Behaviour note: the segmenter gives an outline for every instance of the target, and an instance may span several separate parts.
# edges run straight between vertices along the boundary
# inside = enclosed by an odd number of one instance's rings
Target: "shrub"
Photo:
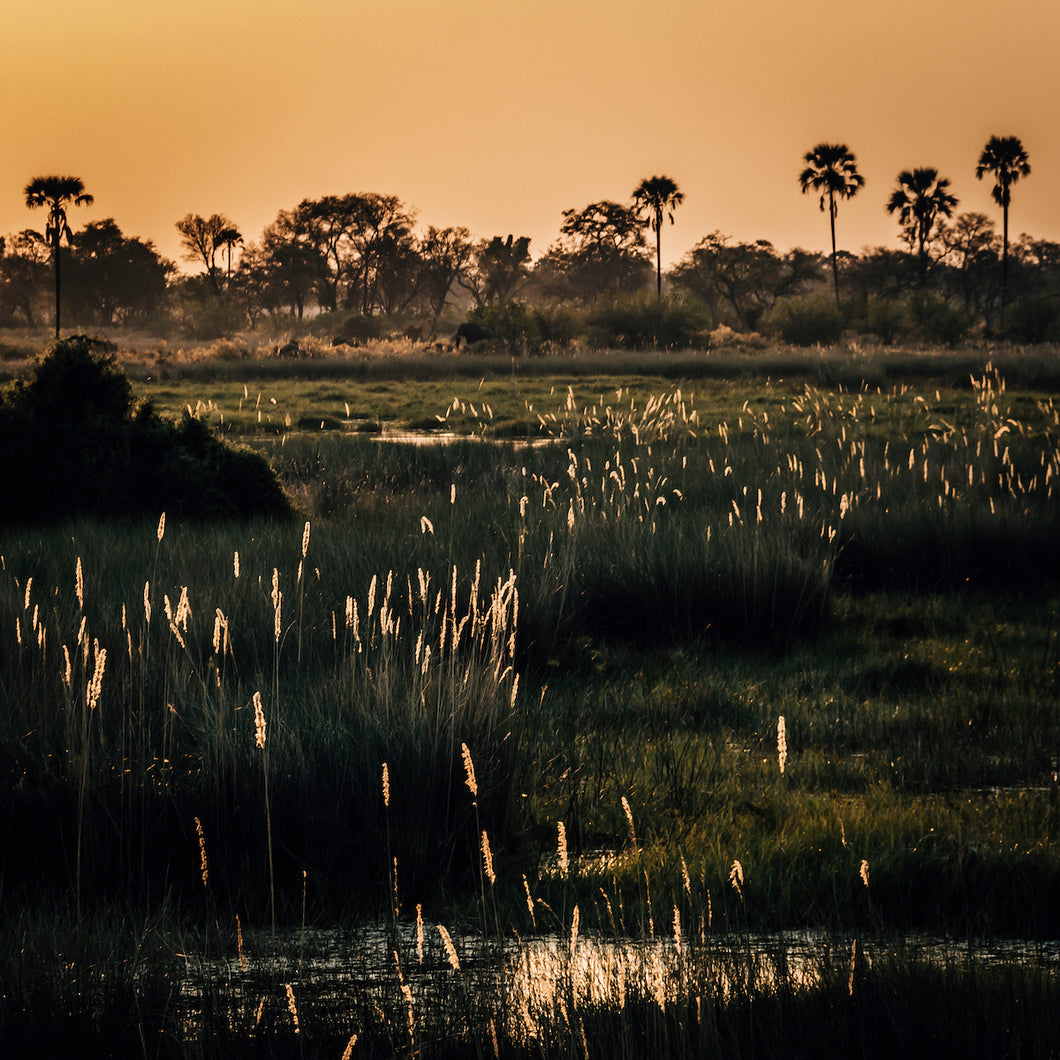
[[[784,341],[798,346],[829,345],[837,343],[842,336],[844,324],[843,316],[833,299],[824,294],[805,298],[786,300],[778,304],[774,314],[774,322]]]
[[[874,298],[868,302],[865,315],[865,324],[869,332],[878,337],[884,345],[891,345],[909,328],[909,315],[905,306],[896,300],[887,298]]]
[[[590,313],[588,320],[590,345],[600,348],[613,347],[639,349],[660,348],[667,349],[705,345],[704,337],[710,325],[706,310],[684,301],[647,294],[641,294],[617,298],[597,304]]]
[[[355,313],[346,317],[339,326],[335,334],[336,338],[348,343],[355,341],[363,342],[373,339],[379,338],[382,333],[382,325],[377,318],[359,313]]]
[[[580,330],[580,322],[576,313],[568,306],[560,304],[536,306],[532,311],[533,324],[536,330],[537,346],[528,352],[541,354],[551,348],[568,346],[577,336]]]
[[[538,327],[534,314],[526,303],[519,300],[499,300],[475,307],[470,313],[468,319],[488,329],[496,339],[518,348],[532,347],[538,342]]]
[[[909,301],[913,320],[922,338],[929,342],[952,346],[961,341],[968,331],[969,321],[963,313],[935,295],[924,293],[918,293]]]
[[[1032,344],[1060,341],[1060,306],[1055,298],[1046,296],[1030,297],[1019,299],[1008,311],[1014,337],[1020,342]]]
[[[157,416],[150,403],[134,403],[131,384],[101,341],[81,335],[59,341],[36,365],[30,377],[16,381],[0,403],[0,464],[4,469],[0,522],[35,522],[72,515],[156,515],[162,511],[184,515],[229,517],[288,514],[291,508],[268,464],[258,454],[227,448],[198,420],[186,413],[178,426]]]

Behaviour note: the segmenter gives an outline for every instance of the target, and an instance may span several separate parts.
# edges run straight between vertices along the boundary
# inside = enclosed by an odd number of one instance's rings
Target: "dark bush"
[[[909,317],[905,306],[895,299],[883,298],[872,298],[866,308],[866,326],[868,331],[880,339],[884,345],[890,345],[905,333],[909,325]]]
[[[363,342],[373,339],[379,338],[382,333],[382,324],[377,318],[359,313],[354,313],[344,319],[335,333],[335,337],[347,343],[358,342]]]
[[[590,312],[588,320],[590,345],[600,348],[612,347],[638,349],[662,348],[667,349],[704,346],[710,327],[710,320],[705,310],[685,301],[648,295],[633,295],[600,302]]]
[[[805,298],[787,300],[778,304],[774,317],[774,322],[784,341],[799,346],[832,345],[838,342],[842,336],[844,325],[843,315],[833,299],[824,294]]]
[[[100,341],[76,335],[58,342],[36,365],[30,377],[16,381],[0,401],[0,523],[37,522],[73,515],[117,516],[170,514],[205,517],[233,517],[289,514],[290,506],[270,468],[260,455],[227,447],[203,424],[187,413],[177,426],[157,415],[149,403],[135,403],[129,381]]]
[[[952,346],[960,342],[966,335],[969,325],[968,319],[962,312],[940,298],[926,293],[919,293],[910,300],[910,308],[914,322],[922,338],[928,342]]]
[[[1037,344],[1060,341],[1060,303],[1055,297],[1045,296],[1030,296],[1019,299],[1007,312],[1011,322],[1010,335],[1018,341],[1028,344]]]

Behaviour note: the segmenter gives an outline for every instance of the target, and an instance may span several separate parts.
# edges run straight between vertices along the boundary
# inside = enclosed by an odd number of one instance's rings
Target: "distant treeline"
[[[850,332],[888,343],[906,338],[952,344],[974,331],[1027,343],[1060,340],[1060,243],[1007,234],[1010,185],[1030,170],[1018,139],[993,137],[984,150],[976,175],[993,174],[1004,226],[981,212],[956,213],[957,199],[935,169],[903,171],[886,205],[898,222],[903,248],[869,247],[858,253],[834,249],[837,204],[863,187],[853,156],[844,145],[821,144],[806,154],[801,189],[819,196],[832,228],[833,252],[779,251],[768,241],[739,242],[717,231],[706,235],[664,274],[661,268],[662,229],[684,197],[668,176],[644,180],[627,203],[601,201],[563,212],[558,238],[535,260],[527,236],[476,238],[465,227],[418,226],[414,211],[396,196],[362,192],[307,200],[279,213],[256,242],[246,242],[235,223],[223,214],[188,215],[175,222],[186,257],[203,271],[185,276],[148,241],[125,235],[113,219],[91,222],[75,233],[67,223],[65,207],[91,201],[76,178],[37,178],[27,189],[27,204],[50,207],[45,233],[28,229],[0,240],[0,326],[33,328],[53,323],[83,327],[131,326],[166,336],[211,339],[271,323],[276,331],[316,330],[352,344],[389,334],[434,341],[451,335],[453,322],[470,314],[493,338],[535,352],[572,343],[634,347],[718,345],[758,335],[799,343],[833,342]]]

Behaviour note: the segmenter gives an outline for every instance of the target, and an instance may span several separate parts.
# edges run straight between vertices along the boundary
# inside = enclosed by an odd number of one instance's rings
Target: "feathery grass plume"
[[[25,587],[23,610],[28,610],[30,602],[32,585],[33,583],[33,578],[31,575],[27,580]]]
[[[673,919],[672,923],[674,939],[679,946],[682,941],[682,936],[680,914],[679,910],[676,904],[673,907]]]
[[[528,911],[531,918],[532,925],[536,930],[536,920],[533,900],[528,883],[527,877],[523,873],[522,878]]]
[[[580,911],[578,905],[575,905],[572,914],[572,918],[570,938],[570,958],[574,958],[578,938],[580,922]]]
[[[200,869],[201,877],[204,888],[208,887],[208,863],[204,831],[200,819],[196,816],[194,821],[198,842],[200,857]]]
[[[416,908],[416,948],[418,963],[422,965],[423,961],[424,933],[424,924],[422,914],[422,904],[417,903]]]
[[[166,518],[166,513],[163,511],[160,516],[156,533],[157,540],[160,544],[162,540],[165,532]]]
[[[189,602],[187,586],[182,586],[174,618],[174,622],[186,633],[191,612]]]
[[[384,806],[388,808],[390,800],[390,784],[388,764],[385,761],[382,765],[382,791]]]
[[[101,694],[102,682],[106,664],[107,653],[106,649],[99,646],[99,642],[95,639],[94,644],[95,661],[93,674],[86,691],[86,702],[90,710],[94,710],[98,704]]]
[[[76,560],[75,575],[75,589],[80,611],[84,609],[84,586],[82,562],[79,555]]]
[[[238,550],[235,550],[233,554],[233,572],[234,578],[238,580],[240,577],[240,559]]]
[[[70,653],[66,645],[63,645],[64,667],[61,676],[65,687],[69,690],[72,683],[72,666]]]
[[[690,876],[684,856],[682,854],[680,859],[681,865],[683,887],[690,900],[692,898],[692,894]]]
[[[228,646],[228,621],[219,607],[215,611],[215,619],[212,646],[215,655],[220,655],[227,654]]]
[[[286,983],[285,987],[288,1009],[292,1019],[294,1031],[296,1035],[300,1033],[300,1027],[298,1014],[293,987],[292,983]]]
[[[869,885],[870,879],[869,864],[866,859],[862,859],[859,868],[859,875],[866,889]]]
[[[483,858],[485,874],[491,885],[495,885],[496,881],[496,876],[494,870],[492,854],[486,830],[482,830],[481,837],[481,846]]]
[[[152,611],[150,599],[150,588],[149,581],[145,581],[143,597],[144,610],[145,614],[145,624],[150,625]]]
[[[351,1060],[353,1050],[358,1040],[358,1036],[355,1032],[350,1038],[341,1056],[341,1060]]]
[[[450,934],[444,926],[439,924],[438,928],[448,960],[454,971],[460,971],[460,964],[456,949]]]
[[[425,515],[420,519],[421,534],[429,534],[434,535],[435,531],[431,520]]]
[[[777,743],[779,771],[783,775],[785,771],[786,762],[788,755],[786,733],[786,721],[784,715],[778,716],[777,731]]]
[[[628,823],[631,844],[635,850],[637,846],[637,841],[635,832],[633,816],[630,805],[626,797],[622,795],[621,800],[621,804]]]
[[[560,875],[565,878],[568,874],[569,868],[569,863],[567,841],[564,821],[557,821],[557,859]]]
[[[855,936],[852,942],[850,960],[850,964],[848,990],[849,996],[853,997],[855,985],[855,975],[857,959],[857,940]]]
[[[256,1011],[255,1020],[255,1027],[260,1026],[265,1003],[265,997],[262,996],[259,1001]]]
[[[729,873],[729,882],[742,901],[743,897],[742,888],[744,881],[744,874],[741,862],[737,859],[733,863]]]
[[[260,692],[256,691],[253,695],[253,700],[255,723],[255,741],[258,748],[264,750],[266,745],[266,721]]]
[[[477,799],[478,789],[473,763],[470,751],[466,743],[461,743],[461,749],[462,757],[465,770],[465,782],[472,796]]]
[[[301,554],[303,559],[306,557],[310,538],[310,523],[308,520],[305,524],[301,544]]]

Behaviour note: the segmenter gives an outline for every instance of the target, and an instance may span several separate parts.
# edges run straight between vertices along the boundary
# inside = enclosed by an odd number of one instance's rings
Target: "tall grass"
[[[1019,992],[1054,1012],[1055,975],[933,968],[914,961],[851,963],[849,941],[892,927],[1056,935],[1057,689],[1057,415],[1047,398],[1030,405],[989,371],[964,396],[804,388],[767,410],[751,398],[728,419],[709,415],[689,390],[583,406],[568,392],[534,417],[551,444],[532,448],[468,441],[422,450],[351,438],[291,438],[263,448],[310,515],[310,526],[74,523],[44,532],[5,532],[0,551],[0,761],[5,825],[2,886],[13,945],[4,954],[3,1023],[24,1036],[47,999],[64,998],[62,1032],[101,1041],[101,1011],[173,1037],[172,1056],[311,1048],[415,1053],[693,1055],[707,1048],[788,1055],[780,1031],[763,1039],[755,1013],[769,1012],[811,1043],[824,1012],[833,1037],[865,1052],[901,1039],[928,1017],[916,1001],[929,986],[948,999],[955,1035],[987,1001],[1012,1015],[1015,1047],[1049,1052],[1056,1022],[1016,1018]],[[307,986],[304,925],[387,912],[387,965],[343,1008]],[[556,932],[562,989],[525,1023],[510,992],[473,977],[502,937]],[[612,993],[595,1000],[576,991],[576,958],[631,937],[676,955],[677,986],[662,1000],[640,980],[615,979]],[[740,947],[752,927],[822,926],[848,942],[817,960],[813,986],[768,978],[761,956]],[[167,922],[150,972],[91,976],[115,918]],[[173,995],[172,952],[203,954],[196,1004]],[[432,937],[445,991],[416,995],[424,932]],[[247,982],[237,918],[265,957]],[[252,931],[274,917],[280,955]],[[72,934],[74,973],[58,957]]]

